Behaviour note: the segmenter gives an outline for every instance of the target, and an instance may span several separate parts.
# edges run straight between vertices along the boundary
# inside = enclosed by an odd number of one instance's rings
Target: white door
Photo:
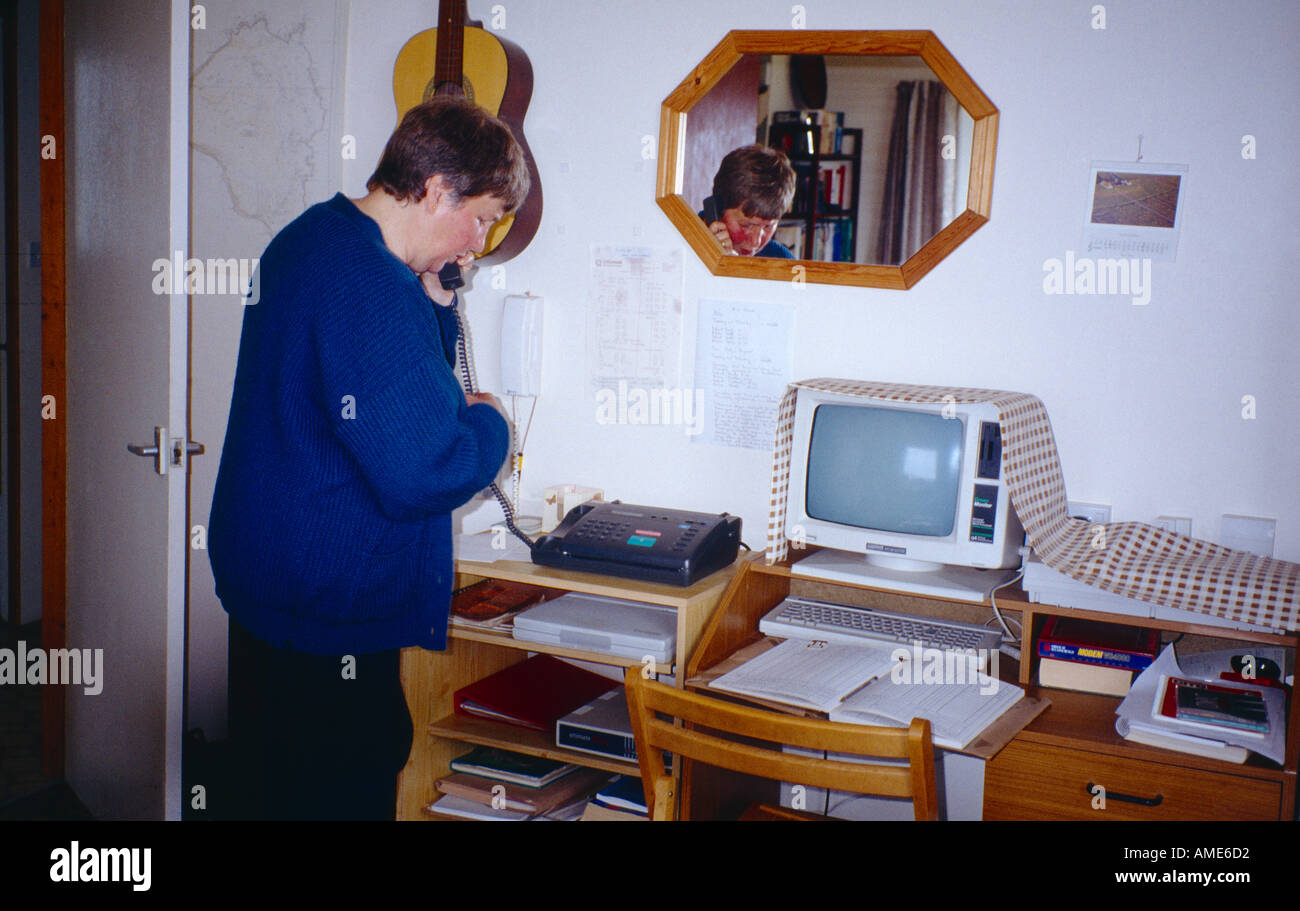
[[[189,4],[175,1],[167,4],[85,3],[68,7],[66,23],[68,258],[67,401],[59,405],[67,427],[67,646],[99,661],[97,686],[66,685],[66,770],[69,783],[91,812],[102,818],[179,818],[181,809],[181,751],[183,720],[187,471],[170,457],[173,441],[187,437],[188,312],[185,293],[166,286],[157,294],[158,261],[187,258]],[[155,446],[155,427],[162,427],[162,461],[130,454],[127,445]]]

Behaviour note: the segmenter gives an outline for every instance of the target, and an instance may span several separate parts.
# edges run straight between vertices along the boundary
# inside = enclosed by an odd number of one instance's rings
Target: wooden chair
[[[676,819],[676,780],[666,771],[662,751],[711,765],[769,779],[855,793],[912,798],[916,820],[938,819],[932,736],[928,720],[914,718],[909,728],[866,726],[783,715],[680,690],[642,677],[639,666],[626,672],[626,692],[646,799],[653,820]],[[879,758],[908,759],[908,765],[866,764],[783,753],[780,744]],[[777,744],[776,749],[731,741],[709,731],[721,732]],[[692,726],[691,730],[673,723],[678,718]]]

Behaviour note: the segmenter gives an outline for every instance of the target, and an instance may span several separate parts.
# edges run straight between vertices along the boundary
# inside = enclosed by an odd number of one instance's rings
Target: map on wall
[[[340,155],[335,117],[336,47],[342,46],[338,15],[322,15],[322,6],[335,10],[335,3],[233,0],[227,4],[209,6],[201,27],[193,30],[191,95],[192,115],[192,159],[196,213],[227,200],[229,212],[249,227],[247,220],[259,223],[265,234],[251,242],[260,249],[282,227],[311,205],[329,197],[339,185]]]

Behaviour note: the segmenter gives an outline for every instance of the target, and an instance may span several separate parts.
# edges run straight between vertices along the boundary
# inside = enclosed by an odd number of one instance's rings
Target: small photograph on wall
[[[1187,165],[1097,161],[1090,165],[1088,203],[1084,247],[1088,255],[1104,257],[1130,257],[1174,261],[1176,257],[1187,171]]]

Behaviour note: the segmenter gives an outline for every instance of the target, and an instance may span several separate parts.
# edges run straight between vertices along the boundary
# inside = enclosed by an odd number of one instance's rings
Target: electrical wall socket
[[[1075,501],[1067,501],[1067,511],[1070,516],[1085,519],[1091,523],[1109,523],[1111,515],[1111,509],[1110,505],[1097,504]]]
[[[1157,516],[1153,524],[1158,527],[1169,532],[1189,537],[1191,537],[1191,527],[1192,521],[1189,517],[1166,516]]]
[[[1276,519],[1224,514],[1221,520],[1221,530],[1219,543],[1228,548],[1247,551],[1262,556],[1269,557],[1273,556],[1276,527]]]

